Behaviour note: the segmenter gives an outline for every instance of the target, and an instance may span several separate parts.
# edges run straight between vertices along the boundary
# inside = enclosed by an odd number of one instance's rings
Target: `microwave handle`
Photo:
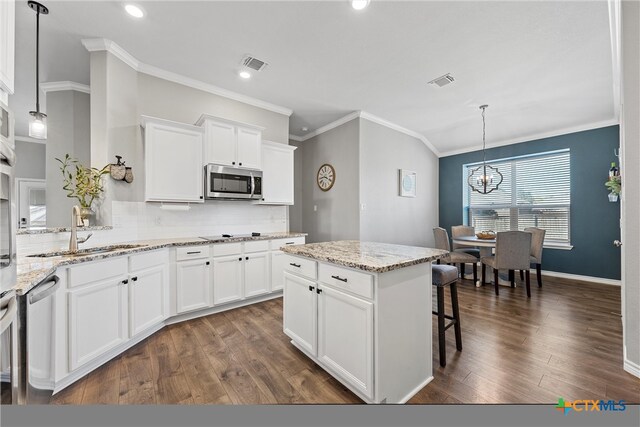
[[[255,190],[255,181],[253,173],[251,171],[250,175],[251,181],[251,191],[250,198],[253,198]]]

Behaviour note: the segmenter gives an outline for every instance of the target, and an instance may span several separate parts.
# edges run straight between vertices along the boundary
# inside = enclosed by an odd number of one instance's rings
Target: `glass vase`
[[[95,213],[92,207],[80,207],[80,215],[83,226],[86,227],[91,226],[94,221],[94,217]]]

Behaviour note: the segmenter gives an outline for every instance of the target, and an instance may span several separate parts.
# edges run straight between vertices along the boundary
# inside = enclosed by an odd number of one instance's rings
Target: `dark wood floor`
[[[622,340],[620,314],[620,288],[547,278],[542,289],[533,286],[531,299],[526,298],[524,287],[502,288],[498,298],[491,287],[475,288],[470,280],[461,281],[459,285],[464,350],[456,353],[453,330],[447,334],[448,365],[444,368],[439,367],[437,345],[433,350],[434,380],[411,399],[410,403],[554,403],[559,399],[623,399],[630,402],[640,403],[640,381],[622,369]],[[282,331],[282,299],[278,299],[169,326],[54,396],[53,404],[204,404],[362,403],[359,399],[293,347]],[[432,339],[437,343],[435,328]]]

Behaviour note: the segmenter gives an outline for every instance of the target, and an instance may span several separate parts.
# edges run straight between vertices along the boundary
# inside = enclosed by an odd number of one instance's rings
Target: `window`
[[[465,180],[464,204],[468,222],[478,230],[492,230],[496,231],[521,230],[528,227],[538,227],[546,230],[545,245],[570,246],[570,154],[569,149],[534,155],[491,161],[491,165],[498,168],[505,178],[498,189],[489,194],[482,194],[472,191]],[[472,168],[479,163],[463,165],[464,176],[468,178]]]

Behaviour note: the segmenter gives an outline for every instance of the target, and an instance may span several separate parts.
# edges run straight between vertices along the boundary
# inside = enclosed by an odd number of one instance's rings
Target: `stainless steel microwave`
[[[12,113],[10,109],[4,104],[0,101],[0,142],[13,149],[15,147],[14,138],[14,121]]]
[[[262,171],[236,168],[213,164],[208,164],[205,169],[205,198],[210,199],[233,200],[260,200],[262,197]]]

